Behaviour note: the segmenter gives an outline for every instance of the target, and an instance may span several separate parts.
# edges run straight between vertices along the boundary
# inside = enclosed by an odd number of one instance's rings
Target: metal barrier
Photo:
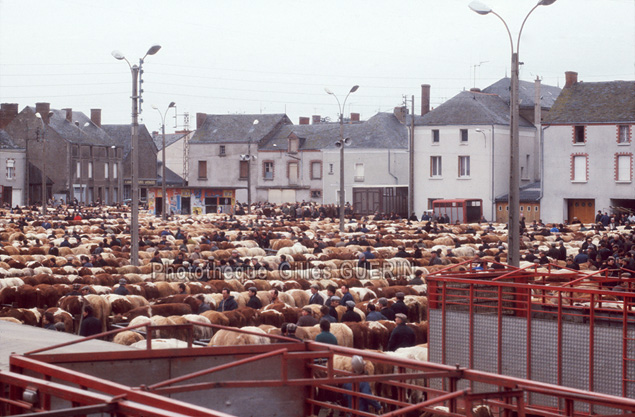
[[[380,416],[388,417],[427,412],[450,417],[471,416],[475,405],[487,406],[493,415],[523,417],[528,414],[547,417],[589,415],[581,409],[606,408],[605,415],[635,412],[635,400],[463,368],[394,357],[381,352],[367,351],[269,335],[274,339],[289,342],[258,345],[108,352],[103,353],[47,354],[43,350],[10,357],[10,372],[0,372],[0,389],[8,394],[0,398],[0,415],[37,411],[39,416],[78,415],[93,412],[115,413],[127,416],[161,416],[174,415],[203,416],[230,416],[226,413],[209,408],[236,392],[236,399],[242,398],[240,392],[248,388],[250,397],[262,397],[263,403],[275,403],[280,394],[294,389],[299,395],[294,404],[299,408],[284,410],[287,415],[316,415],[322,407],[359,416],[374,415],[359,410],[360,402],[367,398],[381,403]],[[336,356],[348,357],[359,355],[374,365],[375,372],[369,375],[355,374],[335,367]],[[170,367],[177,374],[152,384],[144,383],[152,374],[153,363],[165,363],[173,360],[178,366]],[[132,385],[117,381],[123,376],[101,371],[109,378],[93,374],[93,370],[119,363],[124,366]],[[548,408],[531,403],[532,394],[549,397],[557,406]],[[370,394],[360,393],[360,385],[365,382],[372,384],[375,390]],[[351,396],[352,406],[332,400],[341,395]],[[478,383],[491,387],[485,391],[474,388]],[[191,364],[190,371],[180,370],[183,363]],[[242,333],[251,333],[237,329],[211,325]],[[223,389],[221,397],[208,394]],[[351,384],[351,391],[341,386],[345,383]],[[437,405],[447,407],[447,411],[436,409]],[[248,372],[238,379],[239,371]],[[178,398],[194,399],[187,402]],[[81,373],[73,368],[85,369]],[[210,365],[211,360],[221,361]]]

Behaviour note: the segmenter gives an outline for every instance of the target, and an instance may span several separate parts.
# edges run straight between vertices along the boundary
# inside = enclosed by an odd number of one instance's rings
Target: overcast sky
[[[0,0],[0,102],[19,102],[19,108],[41,101],[50,102],[53,108],[72,108],[90,115],[90,108],[102,108],[102,123],[130,123],[131,74],[126,64],[111,57],[112,50],[119,50],[134,64],[154,43],[162,46],[160,52],[145,59],[143,120],[150,130],[159,130],[160,118],[152,103],[165,110],[171,101],[177,102],[179,129],[183,128],[184,113],[190,113],[190,128],[195,128],[196,113],[287,113],[295,124],[300,116],[321,115],[336,119],[339,111],[335,99],[324,92],[327,86],[342,99],[353,85],[358,84],[360,89],[349,97],[344,113],[359,112],[364,120],[379,111],[389,111],[403,103],[403,96],[415,96],[415,112],[420,113],[420,84],[431,84],[432,106],[437,106],[464,89],[483,88],[509,74],[510,45],[504,26],[494,15],[480,16],[468,9],[469,0],[148,0],[144,1],[122,0]],[[565,70],[577,71],[581,81],[635,80],[635,0],[559,0],[552,5],[537,8],[526,23],[520,47],[521,79],[529,81],[539,76],[546,84],[563,86]],[[538,0],[483,0],[507,21],[515,41],[523,18]],[[174,131],[173,111],[168,114],[167,132]]]

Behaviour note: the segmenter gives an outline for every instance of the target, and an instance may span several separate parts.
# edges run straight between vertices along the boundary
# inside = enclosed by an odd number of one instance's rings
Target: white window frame
[[[113,179],[117,179],[118,177],[118,165],[117,163],[113,163]]]
[[[587,174],[588,170],[588,156],[584,155],[574,155],[572,159],[572,182],[577,183],[586,183],[588,180]]]
[[[268,180],[273,180],[274,178],[274,162],[272,161],[263,161],[263,179]]]
[[[14,180],[16,177],[16,169],[15,164],[16,162],[14,158],[7,158],[6,163],[6,178],[9,180]]]
[[[354,180],[356,182],[363,182],[365,176],[364,163],[355,163]]]
[[[77,161],[76,164],[76,178],[81,178],[81,161]]]
[[[471,159],[469,155],[464,155],[462,156],[458,156],[458,177],[467,179],[471,178],[471,166],[470,168],[471,163],[470,159]]]
[[[632,156],[628,155],[616,155],[616,182],[623,183],[630,183],[632,180],[632,169],[631,171],[632,163]]]
[[[430,178],[441,178],[442,176],[442,156],[431,156],[430,159]]]
[[[460,129],[460,143],[463,144],[467,144],[469,141],[469,130],[467,129]]]
[[[88,178],[93,178],[93,163],[91,160],[88,164]]]
[[[109,179],[109,162],[105,162],[104,165],[104,179]]]
[[[623,145],[625,145],[630,144],[630,125],[618,125],[618,144]]]
[[[440,142],[440,130],[438,129],[432,129],[431,132],[431,136],[432,144],[434,145],[438,145]]]
[[[317,180],[322,179],[322,162],[320,161],[312,161],[310,166],[311,172],[311,179],[313,180]]]

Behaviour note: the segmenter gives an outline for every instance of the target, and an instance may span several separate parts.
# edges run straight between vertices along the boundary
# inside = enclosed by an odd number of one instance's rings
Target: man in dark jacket
[[[406,315],[407,315],[408,311],[408,309],[404,302],[405,296],[406,295],[402,292],[397,292],[396,295],[397,300],[390,308],[394,311],[395,315],[400,313]]]
[[[368,321],[387,320],[387,319],[384,315],[377,311],[375,305],[371,303],[370,302],[367,306],[367,311],[368,313],[366,317],[366,321]]]
[[[381,307],[380,313],[384,316],[389,320],[394,320],[395,318],[395,312],[389,307],[388,306],[388,300],[384,297],[379,298],[379,303]]]
[[[91,305],[85,305],[83,311],[83,316],[80,328],[80,331],[79,335],[85,337],[91,336],[102,332],[102,326],[100,320],[93,316],[93,309]]]
[[[250,287],[248,290],[249,297],[250,297],[248,302],[247,302],[246,306],[251,308],[258,309],[262,308],[262,304],[261,300],[257,297],[257,288],[255,287]]]
[[[126,287],[126,283],[127,283],[126,279],[123,278],[119,280],[119,285],[113,292],[113,294],[121,295],[124,296],[129,294],[129,290]]]
[[[318,322],[313,315],[313,311],[310,306],[306,306],[302,308],[301,315],[296,324],[298,326],[314,326],[314,325],[318,324]]]
[[[391,333],[387,349],[387,351],[394,351],[400,348],[405,347],[410,347],[415,345],[416,338],[413,330],[406,325],[407,319],[405,315],[400,313],[401,314],[396,314],[395,321],[397,325]]]
[[[324,301],[323,297],[318,293],[319,289],[318,285],[314,284],[312,284],[310,288],[311,294],[312,294],[309,300],[308,304],[318,304],[323,305]]]
[[[227,288],[222,288],[222,296],[223,298],[219,304],[217,311],[221,312],[234,310],[238,308],[237,302],[235,301],[234,297],[230,295],[230,290]]]
[[[346,302],[347,311],[342,315],[342,317],[341,321],[344,322],[361,322],[361,317],[358,313],[354,311],[355,303],[355,302],[350,300]]]

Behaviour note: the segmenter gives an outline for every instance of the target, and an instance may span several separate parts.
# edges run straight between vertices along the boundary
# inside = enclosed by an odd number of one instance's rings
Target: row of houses
[[[140,198],[157,215],[162,211],[162,163],[166,166],[168,209],[177,214],[200,214],[232,211],[236,202],[267,201],[274,203],[313,202],[337,205],[340,193],[340,138],[346,138],[343,195],[358,213],[391,212],[408,216],[409,188],[412,174],[412,204],[417,215],[431,208],[434,200],[464,199],[479,200],[486,220],[507,221],[507,193],[509,189],[510,78],[504,78],[484,89],[464,90],[435,109],[429,109],[430,85],[422,85],[421,115],[408,114],[406,107],[396,107],[392,113],[378,113],[363,121],[357,112],[343,118],[343,125],[318,116],[302,117],[296,125],[284,114],[196,114],[196,130],[165,135],[165,161],[161,158],[164,138],[154,131],[152,136],[143,125],[140,130]],[[633,172],[632,132],[635,121],[635,81],[579,82],[575,72],[567,72],[564,89],[535,82],[520,82],[520,143],[521,213],[528,221],[542,219],[555,222],[569,220],[593,221],[595,211],[635,211],[635,189],[632,182]],[[130,199],[130,125],[101,125],[101,111],[92,109],[90,117],[71,109],[53,110],[45,102],[18,112],[18,104],[2,104],[0,111],[0,158],[6,173],[0,180],[2,201],[11,205],[40,201],[43,171],[49,198],[111,203]]]

